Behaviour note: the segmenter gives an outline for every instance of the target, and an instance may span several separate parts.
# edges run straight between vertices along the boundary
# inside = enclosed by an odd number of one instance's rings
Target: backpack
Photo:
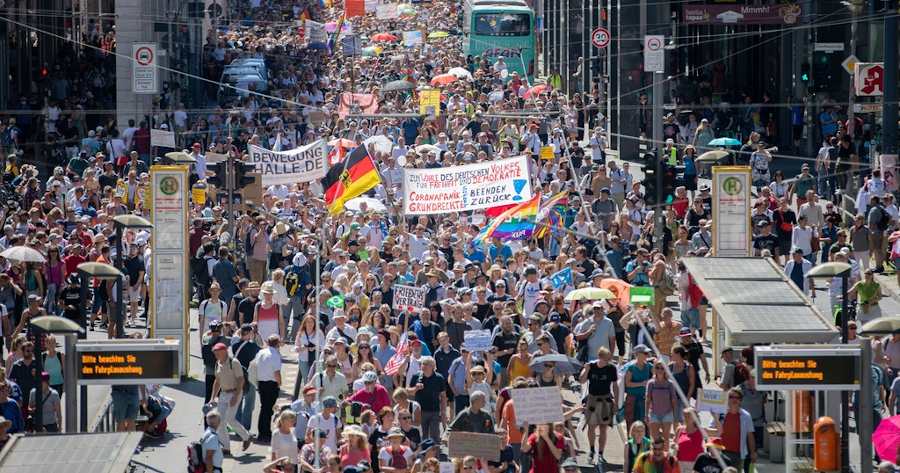
[[[885,210],[883,207],[876,207],[880,213],[880,217],[878,223],[878,230],[883,231],[887,230],[890,224],[891,218],[889,214]]]
[[[397,469],[405,469],[408,467],[408,463],[405,457],[406,447],[401,445],[398,449],[394,449],[393,447],[389,447],[389,452],[391,456],[390,464],[392,468]]]
[[[749,369],[745,363],[741,362],[737,362],[735,365],[733,378],[733,386],[741,386],[746,380],[750,378],[750,374]]]
[[[205,456],[203,450],[203,444],[209,434],[204,434],[200,440],[191,442],[187,448],[187,462],[188,464],[187,469],[188,473],[205,473],[206,471]]]
[[[288,296],[292,297],[296,295],[300,287],[300,278],[298,273],[293,271],[289,271],[284,279],[284,285],[286,289]]]

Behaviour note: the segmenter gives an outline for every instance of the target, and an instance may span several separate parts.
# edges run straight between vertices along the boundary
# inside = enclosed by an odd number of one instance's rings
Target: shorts
[[[127,420],[135,420],[138,414],[139,406],[139,396],[131,394],[121,393],[114,391],[112,392],[113,414],[115,422],[119,422]]]
[[[674,423],[674,414],[671,412],[663,415],[659,415],[653,412],[648,415],[650,423]]]
[[[698,308],[690,308],[692,309],[683,310],[681,313],[681,318],[682,326],[697,330],[701,330],[700,316]]]
[[[611,395],[588,395],[586,406],[587,410],[585,421],[589,425],[595,425],[612,426],[614,417],[615,410]]]
[[[139,284],[135,286],[127,285],[126,290],[124,295],[124,299],[129,302],[141,302],[141,285]]]

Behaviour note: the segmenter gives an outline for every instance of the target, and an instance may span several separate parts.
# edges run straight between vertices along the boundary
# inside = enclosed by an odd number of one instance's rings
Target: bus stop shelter
[[[812,300],[798,288],[772,259],[747,257],[688,257],[683,259],[686,268],[709,302],[711,313],[713,356],[713,370],[717,373],[721,371],[721,350],[726,347],[740,348],[757,345],[834,344],[840,342],[840,331],[833,325],[833,321],[816,307]],[[820,416],[838,412],[839,407],[836,392],[832,395],[824,391],[803,392],[779,391],[785,395],[784,423],[779,425],[778,435],[784,435],[784,458],[786,471],[794,471],[803,461],[795,456],[797,447],[811,447],[812,441],[809,435],[809,424]],[[770,419],[775,420],[782,418],[777,409],[777,395],[772,403],[773,413]],[[824,402],[805,402],[803,398],[824,400]]]
[[[70,473],[124,473],[130,470],[129,464],[143,434],[139,432],[114,433],[43,434],[39,435],[12,435],[0,453],[0,471],[7,473],[63,472]]]

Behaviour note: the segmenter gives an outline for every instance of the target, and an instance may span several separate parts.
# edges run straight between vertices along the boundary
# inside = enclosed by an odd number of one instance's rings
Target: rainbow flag
[[[535,236],[538,238],[542,238],[546,235],[548,231],[553,230],[555,234],[564,229],[564,218],[561,211],[568,205],[568,191],[563,191],[554,195],[541,205],[535,220],[540,227]]]
[[[483,242],[491,238],[499,238],[503,240],[525,240],[531,238],[534,231],[535,223],[540,204],[540,194],[538,193],[531,199],[525,202],[518,204],[504,212],[496,218],[477,235],[475,240],[479,242]]]

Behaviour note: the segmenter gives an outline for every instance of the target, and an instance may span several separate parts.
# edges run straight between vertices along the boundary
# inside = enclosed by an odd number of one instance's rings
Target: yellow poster
[[[419,112],[421,115],[434,116],[440,116],[440,90],[436,89],[426,89],[419,92],[419,103],[420,107]]]
[[[540,159],[545,160],[552,160],[554,157],[554,150],[552,146],[542,146],[540,150]]]

